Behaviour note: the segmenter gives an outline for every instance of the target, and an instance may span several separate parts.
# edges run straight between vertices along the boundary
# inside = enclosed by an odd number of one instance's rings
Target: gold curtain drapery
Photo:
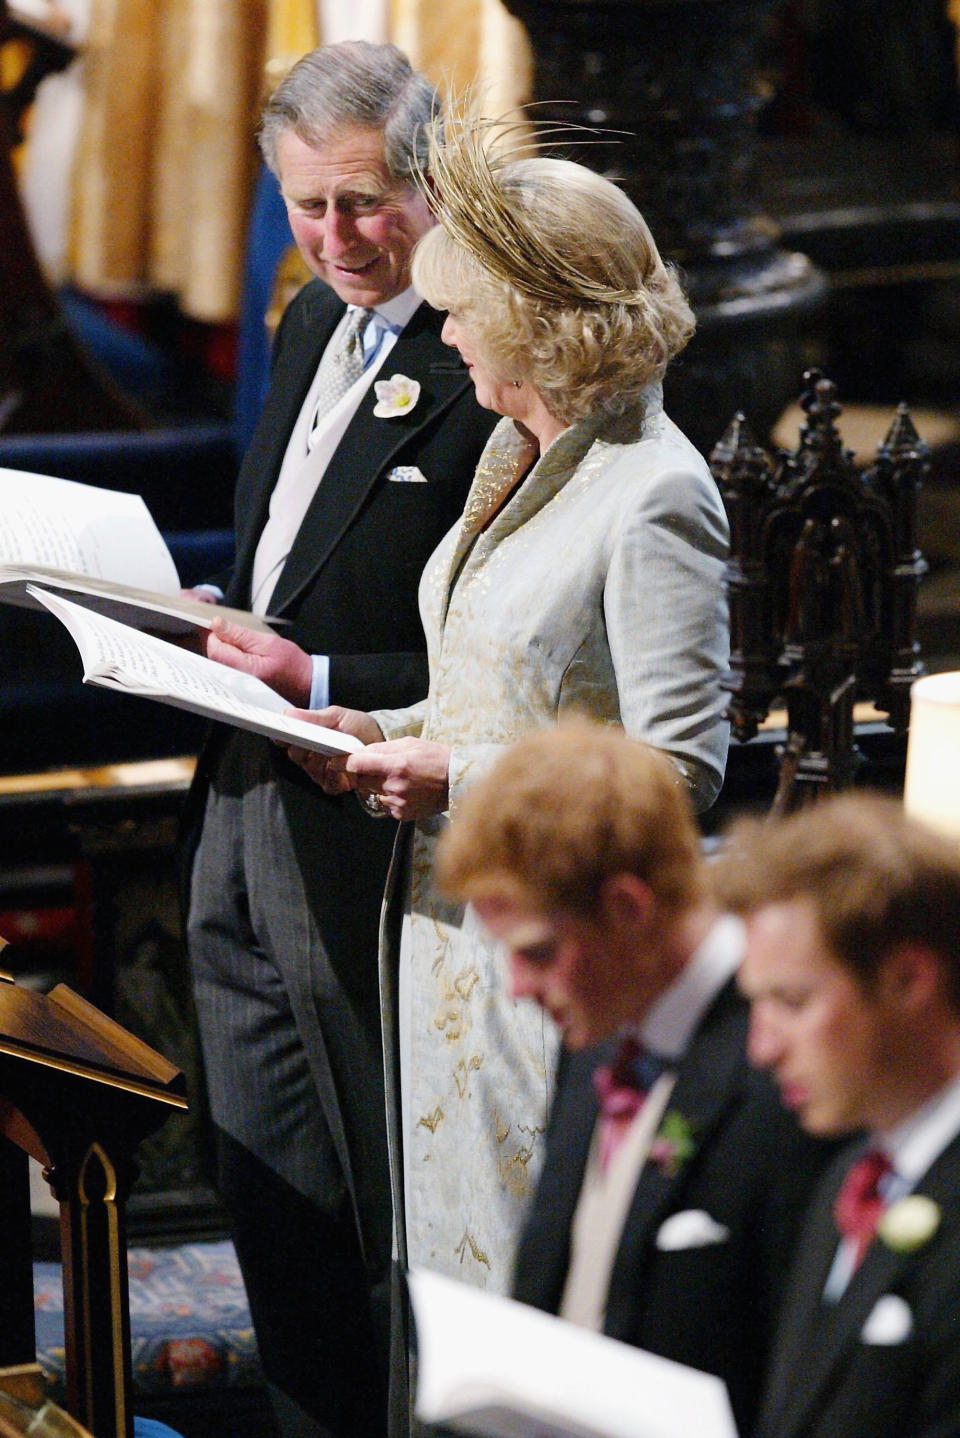
[[[248,204],[255,163],[253,132],[261,84],[267,0],[94,0],[86,54],[86,103],[75,177],[72,271],[78,285],[98,294],[135,294],[152,287],[176,292],[189,315],[214,322],[231,318],[236,311]]]
[[[322,39],[394,39],[437,83],[479,87],[488,113],[501,113],[530,95],[532,63],[527,36],[498,0],[301,0],[59,0],[73,9],[90,5],[89,40],[81,66],[83,97],[51,104],[42,124],[71,131],[82,103],[81,139],[75,164],[70,270],[79,285],[97,294],[135,294],[151,287],[174,290],[190,315],[209,320],[229,319],[236,313],[245,230],[256,158],[253,134],[257,106],[265,83],[275,83],[294,58]],[[54,278],[63,278],[61,224],[49,197],[50,159],[44,159],[32,176],[28,165],[23,185],[31,218],[41,213],[47,233],[37,238],[37,248]],[[958,65],[960,61],[960,0],[943,0],[946,15],[958,29]],[[69,146],[37,137],[38,156],[65,152]],[[47,179],[47,199],[31,204],[31,184],[40,190]]]

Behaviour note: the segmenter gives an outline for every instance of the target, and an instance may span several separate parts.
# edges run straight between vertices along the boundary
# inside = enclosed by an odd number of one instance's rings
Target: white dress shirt
[[[268,517],[260,538],[254,560],[251,589],[251,609],[258,614],[266,613],[281,571],[317,489],[349,425],[404,328],[422,301],[411,286],[399,295],[376,307],[363,336],[365,371],[337,403],[313,426],[317,402],[318,373],[314,376],[292,431],[270,503]],[[322,708],[328,703],[329,662],[326,656],[314,656],[314,672],[310,708]],[[327,345],[338,345],[355,306],[349,306]]]
[[[603,1330],[611,1273],[633,1195],[676,1082],[676,1072],[670,1068],[657,1079],[632,1122],[629,1132],[605,1170],[600,1163],[599,1122],[595,1130],[571,1231],[570,1261],[559,1313],[563,1318],[598,1332]],[[737,969],[743,953],[743,925],[740,919],[725,914],[715,922],[678,978],[655,1004],[635,1032],[642,1043],[652,1052],[679,1065],[696,1030],[715,998]]]

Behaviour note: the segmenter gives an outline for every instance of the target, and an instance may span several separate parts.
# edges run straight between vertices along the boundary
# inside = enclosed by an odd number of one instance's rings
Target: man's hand
[[[291,641],[274,634],[248,629],[241,625],[217,618],[206,635],[206,657],[228,666],[253,675],[267,684],[293,705],[309,704],[313,674],[311,657]]]

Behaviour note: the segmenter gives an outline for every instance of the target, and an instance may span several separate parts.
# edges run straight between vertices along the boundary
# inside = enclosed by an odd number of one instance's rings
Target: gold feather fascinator
[[[585,272],[542,229],[531,223],[531,192],[521,178],[510,175],[515,161],[535,156],[543,158],[547,148],[560,144],[608,143],[595,131],[568,123],[539,119],[533,128],[524,111],[518,120],[484,118],[470,113],[467,100],[451,102],[442,122],[430,126],[427,172],[418,166],[413,178],[444,231],[487,271],[529,298],[559,307],[593,304],[645,304],[644,291],[627,289]]]

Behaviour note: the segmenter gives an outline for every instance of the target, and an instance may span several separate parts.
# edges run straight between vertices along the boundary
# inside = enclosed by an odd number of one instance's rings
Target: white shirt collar
[[[422,302],[421,298],[412,286],[408,286],[405,290],[391,299],[373,307],[374,315],[381,321],[383,326],[396,331],[404,328]],[[358,308],[358,306],[348,305],[348,312]]]
[[[725,915],[716,920],[678,978],[653,1006],[640,1027],[641,1039],[650,1050],[667,1058],[678,1059],[683,1055],[696,1028],[721,989],[737,970],[743,954],[743,923],[737,916]]]
[[[913,1188],[960,1132],[960,1076],[959,1074],[911,1115],[886,1133],[877,1135],[877,1141],[890,1158],[899,1179]]]

